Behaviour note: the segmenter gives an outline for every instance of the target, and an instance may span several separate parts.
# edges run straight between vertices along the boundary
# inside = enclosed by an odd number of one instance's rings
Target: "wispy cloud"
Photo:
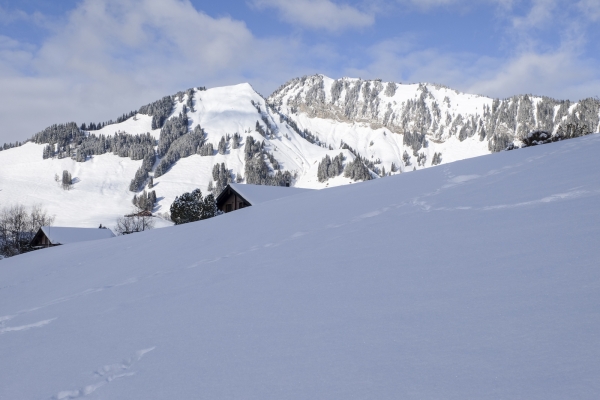
[[[18,9],[14,10],[10,10],[5,8],[0,5],[0,24],[9,24],[17,22],[26,22],[33,23],[40,26],[50,26],[50,21],[41,13],[37,12],[31,13],[27,13],[23,11]]]
[[[323,30],[337,32],[354,28],[362,28],[370,26],[375,22],[375,18],[373,14],[365,12],[346,4],[339,4],[329,0],[297,0],[293,1],[285,0],[253,0],[252,4],[257,7],[262,8],[268,7],[277,9],[281,18],[285,21],[305,28]]]
[[[56,29],[38,46],[30,46],[7,37],[0,37],[0,118],[3,122],[2,140],[21,140],[50,124],[74,119],[78,122],[112,119],[124,112],[186,87],[234,84],[247,81],[270,90],[291,77],[304,72],[303,61],[310,58],[311,50],[297,41],[285,39],[257,39],[243,22],[228,18],[213,18],[195,9],[188,0],[83,0],[68,16],[61,27]]]
[[[600,2],[597,0],[581,0],[576,4],[582,12],[589,20],[594,21],[600,21]]]
[[[401,37],[389,39],[371,46],[367,51],[370,61],[362,67],[347,68],[343,74],[371,79],[376,78],[407,83],[427,82],[445,84],[455,89],[471,93],[501,98],[528,93],[551,96],[560,99],[578,100],[588,97],[593,97],[600,93],[600,73],[595,66],[593,61],[583,58],[575,46],[566,44],[553,51],[543,52],[533,50],[520,52],[506,58],[501,58],[468,53],[447,52],[437,48],[419,48],[412,37]]]

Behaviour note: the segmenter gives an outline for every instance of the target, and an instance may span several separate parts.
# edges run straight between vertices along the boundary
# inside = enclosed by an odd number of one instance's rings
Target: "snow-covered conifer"
[[[411,160],[410,156],[406,150],[405,150],[402,158],[405,165],[406,166],[410,166],[411,164]]]
[[[72,177],[69,171],[68,170],[64,170],[62,176],[62,188],[65,190],[70,190],[72,186]]]
[[[223,155],[226,154],[227,148],[227,141],[225,137],[223,136],[219,142],[218,145],[218,153]]]
[[[364,181],[372,179],[369,169],[365,166],[365,161],[359,154],[354,161],[349,162],[344,170],[344,177],[346,177],[355,180],[362,180]]]

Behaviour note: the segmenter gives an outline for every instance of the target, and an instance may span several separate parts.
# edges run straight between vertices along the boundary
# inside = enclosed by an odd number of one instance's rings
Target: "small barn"
[[[40,228],[34,237],[31,242],[31,246],[35,248],[50,247],[73,243],[104,239],[115,237],[115,235],[110,229],[102,228],[84,228],[62,227],[45,226]]]
[[[261,185],[237,184],[231,183],[218,196],[216,200],[218,210],[226,213],[254,205],[310,191],[312,189],[303,189],[290,187]]]

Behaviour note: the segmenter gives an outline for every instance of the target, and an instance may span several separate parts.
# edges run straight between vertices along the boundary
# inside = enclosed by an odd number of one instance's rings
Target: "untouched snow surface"
[[[88,228],[57,227],[55,226],[47,226],[41,228],[52,244],[71,244],[77,242],[105,239],[115,237],[114,233],[110,229]]]
[[[600,134],[583,138],[481,157],[378,180],[296,195],[195,223],[111,239],[51,248],[0,261],[0,399],[9,399],[423,399],[600,399],[600,246],[600,157]]]
[[[280,199],[282,198],[307,192],[310,190],[290,187],[270,186],[235,184],[231,183],[230,186],[246,200],[252,205],[255,205],[266,202]]]

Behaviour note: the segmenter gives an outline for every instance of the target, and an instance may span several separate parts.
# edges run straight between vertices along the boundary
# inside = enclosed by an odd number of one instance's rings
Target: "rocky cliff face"
[[[600,100],[592,98],[585,99],[575,103],[569,101],[529,95],[519,95],[503,100],[462,93],[440,85],[424,84],[403,84],[347,78],[334,80],[322,75],[295,78],[282,86],[269,97],[269,103],[282,112],[293,117],[303,114],[311,118],[327,119],[341,122],[361,124],[375,130],[383,127],[394,133],[404,135],[424,135],[430,140],[443,142],[454,136],[461,142],[470,137],[476,137],[481,141],[486,141],[490,152],[501,151],[509,143],[518,140],[531,131],[542,130],[555,134],[569,124],[583,125],[588,132],[599,131]],[[320,132],[312,132],[318,136]]]

